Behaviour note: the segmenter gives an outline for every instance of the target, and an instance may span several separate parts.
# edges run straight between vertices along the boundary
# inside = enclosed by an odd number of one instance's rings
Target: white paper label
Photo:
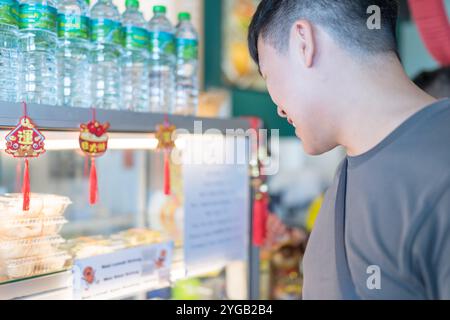
[[[73,268],[74,280],[74,288],[75,298],[82,299],[96,298],[105,299],[129,292],[137,292],[141,289],[150,288],[153,283],[156,287],[158,283],[170,280],[170,269],[172,260],[173,248],[173,242],[161,243],[119,250],[112,253],[75,260]]]

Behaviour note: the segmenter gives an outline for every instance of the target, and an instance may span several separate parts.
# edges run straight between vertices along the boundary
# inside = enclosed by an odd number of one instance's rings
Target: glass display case
[[[108,149],[104,155],[96,159],[99,199],[97,204],[89,206],[89,160],[79,149],[79,126],[93,118],[91,109],[28,105],[28,115],[45,136],[46,153],[36,159],[30,160],[31,206],[43,195],[57,195],[71,200],[61,219],[51,224],[57,229],[52,235],[59,234],[65,241],[62,245],[70,260],[58,268],[37,270],[37,264],[31,267],[34,272],[13,276],[9,270],[0,268],[0,298],[5,299],[159,299],[258,299],[258,251],[251,243],[252,225],[252,193],[249,173],[250,143],[246,132],[250,127],[245,119],[213,119],[121,111],[96,110],[96,117],[100,122],[110,122]],[[17,123],[23,113],[21,104],[0,102],[1,153],[0,160],[0,194],[5,195],[15,192],[20,199],[21,161],[4,153],[4,137]],[[163,152],[157,150],[158,141],[155,137],[155,129],[166,120],[177,127],[178,133],[174,148],[178,153],[178,162],[172,151],[170,167],[170,196],[163,193],[164,167]],[[39,237],[49,222],[39,215],[38,219]],[[0,225],[6,226],[5,206],[0,214]],[[18,230],[29,230],[29,225],[22,221]],[[2,264],[6,264],[6,256],[0,256]],[[0,237],[0,244],[6,241],[3,233]],[[28,220],[30,212],[22,212]],[[33,255],[24,252],[25,259]],[[224,161],[232,153],[233,159]]]

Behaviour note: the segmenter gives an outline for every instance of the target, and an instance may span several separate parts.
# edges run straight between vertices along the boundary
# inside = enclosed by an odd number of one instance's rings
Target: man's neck
[[[340,131],[338,134],[339,144],[345,147],[349,156],[358,156],[372,149],[410,117],[425,107],[435,102],[436,100],[415,86],[405,75],[401,66],[394,63],[393,65],[385,66],[388,71],[384,76],[378,72],[371,74],[358,77],[352,81],[355,85],[352,89],[353,94],[350,94],[342,109],[346,111],[340,122]]]

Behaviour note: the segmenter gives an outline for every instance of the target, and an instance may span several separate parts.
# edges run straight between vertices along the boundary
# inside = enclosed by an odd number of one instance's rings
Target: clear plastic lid
[[[62,216],[67,208],[71,203],[70,199],[67,197],[48,194],[30,194],[30,209],[24,212],[22,208],[23,204],[23,195],[19,192],[14,194],[6,194],[0,197],[0,217],[9,216],[15,217],[16,216],[25,216],[29,217],[42,216]]]
[[[51,217],[36,217],[28,218],[22,216],[18,217],[5,217],[0,224],[0,239],[5,239],[9,240],[34,237],[56,235],[60,232],[63,225],[68,221],[66,219],[60,216]]]
[[[3,267],[4,276],[10,279],[23,278],[45,274],[53,272],[60,271],[67,269],[71,266],[72,262],[70,255],[63,251],[54,251],[53,253],[45,255],[15,259],[5,260]]]
[[[93,237],[81,237],[69,240],[63,247],[68,250],[72,256],[76,258],[81,259],[97,255],[107,254],[113,252],[120,248],[110,239],[106,239],[100,236]]]
[[[7,240],[0,241],[0,261],[4,260],[35,256],[40,255],[47,255],[54,252],[65,241],[59,234],[54,236],[46,236],[30,238]]]

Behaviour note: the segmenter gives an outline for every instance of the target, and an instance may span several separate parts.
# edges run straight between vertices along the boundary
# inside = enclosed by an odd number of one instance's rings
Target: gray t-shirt
[[[408,119],[374,148],[360,156],[346,158],[339,168],[334,182],[327,192],[308,244],[303,262],[304,278],[303,299],[450,299],[450,99],[445,99],[425,108]],[[336,215],[338,207],[343,207],[342,228],[337,228]],[[342,229],[342,245],[337,240]],[[344,181],[343,187],[339,187],[339,181]]]

